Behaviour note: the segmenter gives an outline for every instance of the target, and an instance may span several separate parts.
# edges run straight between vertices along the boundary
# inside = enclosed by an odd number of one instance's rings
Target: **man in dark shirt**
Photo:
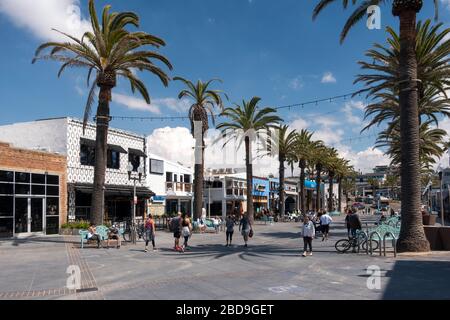
[[[354,211],[352,211],[352,212],[348,217],[348,224],[350,228],[352,238],[356,240],[356,236],[357,230],[361,230],[362,228],[362,224],[358,214]],[[354,241],[353,244],[353,252],[357,251],[356,250],[356,245],[357,241]]]

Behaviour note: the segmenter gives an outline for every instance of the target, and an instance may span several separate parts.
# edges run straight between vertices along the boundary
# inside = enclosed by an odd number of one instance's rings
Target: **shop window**
[[[47,235],[54,234],[59,234],[59,217],[55,216],[57,217],[47,217],[46,220],[46,233]]]
[[[30,183],[30,174],[28,173],[16,172],[15,175],[15,182],[18,183]]]
[[[45,195],[45,186],[43,185],[32,185],[31,190],[31,194],[34,195]]]
[[[32,174],[31,181],[34,184],[43,184],[47,183],[45,181],[45,175],[43,174]]]
[[[5,238],[14,236],[13,235],[13,218],[0,218],[0,238]]]
[[[80,149],[80,161],[81,165],[92,166],[96,165],[95,164],[95,148],[92,146],[82,143],[81,142]]]
[[[12,196],[0,196],[0,217],[12,217],[13,215],[13,209],[14,197]]]
[[[47,186],[47,195],[52,196],[59,196],[59,187],[57,186]]]
[[[55,175],[48,175],[47,178],[47,184],[55,185],[59,185],[59,176]]]
[[[55,216],[59,215],[59,198],[55,197],[56,198],[51,197],[47,197],[46,202],[46,212],[47,216]]]
[[[171,179],[173,179],[172,176],[172,172],[166,172],[166,182],[170,182],[174,181]]]
[[[114,150],[110,150],[109,148],[107,155],[107,167],[111,169],[120,169],[120,152]]]
[[[14,180],[14,173],[10,171],[1,171],[0,169],[0,182],[13,182]]]
[[[0,194],[4,194],[7,195],[11,194],[11,196],[14,192],[14,186],[13,184],[1,183],[0,184]]]
[[[28,184],[16,184],[15,187],[15,193],[21,195],[29,195],[30,193],[30,185]]]

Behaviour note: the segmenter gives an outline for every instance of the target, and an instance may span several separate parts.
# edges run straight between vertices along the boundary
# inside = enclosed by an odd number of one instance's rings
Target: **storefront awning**
[[[143,151],[136,149],[129,148],[128,151],[131,155],[132,154],[142,157],[146,158],[147,156]]]
[[[113,151],[115,151],[121,153],[127,154],[127,152],[123,147],[116,145],[108,144],[108,148]]]
[[[110,196],[119,195],[123,196],[123,195],[132,197],[134,191],[133,186],[113,185],[105,185],[105,195]],[[136,187],[136,194],[138,197],[147,198],[149,199],[156,194],[149,189],[145,187]],[[93,193],[93,184],[74,184],[74,190],[86,193]]]

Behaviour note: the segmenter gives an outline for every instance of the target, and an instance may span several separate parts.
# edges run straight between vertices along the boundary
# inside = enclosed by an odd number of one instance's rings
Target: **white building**
[[[245,172],[239,172],[235,169],[219,169],[215,170],[210,170],[205,176],[206,185],[204,189],[204,205],[209,216],[220,216],[224,219],[227,214],[237,214],[246,211],[247,189],[247,185],[245,177]]]
[[[95,144],[96,129],[95,124],[89,123],[83,132],[83,123],[79,120],[67,117],[63,118],[48,119],[0,126],[0,140],[11,143],[19,148],[42,150],[67,156],[67,172],[68,212],[69,220],[78,219],[89,219],[94,176]],[[105,184],[105,212],[103,217],[107,220],[118,221],[131,218],[133,203],[133,181],[129,180],[128,167],[131,163],[133,172],[137,172],[140,166],[143,171],[142,181],[137,183],[137,195],[138,199],[136,216],[144,216],[148,200],[154,194],[145,186],[147,169],[145,158],[146,154],[146,140],[143,136],[117,129],[110,128],[108,135],[108,157]]]
[[[148,164],[149,172],[147,176],[147,184],[155,194],[151,199],[149,206],[150,213],[155,215],[172,214],[182,212],[191,215],[193,211],[193,170],[178,163],[173,162],[151,153],[148,153]]]

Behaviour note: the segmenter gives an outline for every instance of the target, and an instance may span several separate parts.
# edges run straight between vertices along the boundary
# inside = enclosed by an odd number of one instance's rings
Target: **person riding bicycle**
[[[351,236],[354,239],[356,239],[357,230],[361,230],[362,228],[362,224],[358,214],[354,211],[352,211],[352,212],[348,217],[348,225],[350,226]],[[356,252],[356,245],[357,241],[354,241],[353,244],[353,252]]]

